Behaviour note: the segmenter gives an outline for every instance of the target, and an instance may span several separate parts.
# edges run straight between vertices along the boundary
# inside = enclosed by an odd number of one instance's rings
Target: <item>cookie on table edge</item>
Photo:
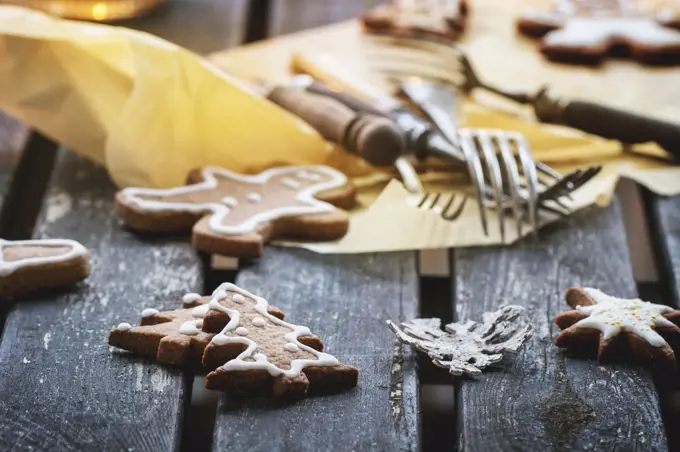
[[[125,188],[116,195],[116,212],[125,224],[133,229],[151,232],[178,232],[193,229],[192,244],[197,250],[238,258],[257,258],[262,256],[264,245],[272,240],[280,238],[320,241],[331,241],[343,237],[349,229],[349,215],[340,208],[351,209],[356,203],[356,192],[344,174],[328,167],[311,165],[273,168],[257,175],[243,175],[219,168],[208,167],[191,172],[186,186],[164,189]]]
[[[596,353],[598,362],[603,363],[626,361],[636,362],[664,369],[676,369],[676,353],[680,351],[680,311],[664,305],[655,304],[636,299],[619,299],[592,288],[570,288],[566,294],[566,301],[574,310],[560,314],[554,319],[557,326],[564,331],[556,339],[556,346],[569,349],[579,354],[592,355]]]
[[[6,300],[26,294],[52,288],[72,285],[90,276],[89,254],[86,248],[76,241],[65,239],[39,239],[15,241],[0,240],[0,300]]]

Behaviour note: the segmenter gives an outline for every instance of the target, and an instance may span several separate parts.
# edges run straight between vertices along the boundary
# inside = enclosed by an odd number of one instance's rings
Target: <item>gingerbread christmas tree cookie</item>
[[[254,176],[242,175],[218,168],[206,168],[190,173],[188,186],[166,189],[126,188],[116,195],[116,209],[119,216],[129,227],[142,231],[180,231],[193,229],[193,246],[202,251],[240,258],[256,258],[262,256],[264,244],[278,237],[323,241],[339,239],[347,233],[349,225],[349,215],[335,206],[349,208],[354,205],[355,192],[343,174],[331,168],[322,166],[277,167]]]
[[[71,285],[88,277],[90,273],[89,255],[86,249],[77,241],[62,239],[44,239],[42,240],[30,240],[14,241],[0,240],[0,300],[6,300],[27,293],[43,289]]]
[[[210,389],[265,394],[270,394],[278,398],[299,398],[308,393],[325,394],[347,390],[357,385],[359,372],[356,368],[342,364],[334,357],[322,351],[322,342],[310,333],[308,328],[288,323],[268,313],[268,301],[226,282],[215,291],[209,304],[210,310],[227,316],[229,320],[222,330],[213,337],[204,352],[203,362],[208,368],[220,363],[207,377],[206,386]]]
[[[566,301],[574,310],[558,315],[554,322],[563,330],[556,340],[556,345],[577,351],[590,352],[596,350],[599,363],[624,360],[631,360],[670,369],[676,365],[676,352],[680,351],[680,311],[667,306],[645,302],[639,299],[623,299],[612,297],[594,288],[572,288],[567,291]]]
[[[466,0],[423,1],[405,0],[394,0],[388,4],[377,6],[366,13],[361,18],[365,31],[369,33],[400,37],[415,38],[438,38],[452,41],[458,39],[464,29],[468,10]]]
[[[194,293],[189,293],[183,297],[182,308],[177,310],[160,312],[153,308],[147,308],[142,311],[140,326],[133,326],[126,322],[121,323],[109,333],[109,345],[155,359],[161,363],[177,365],[188,364],[194,366],[200,366],[204,350],[212,338],[211,329],[218,332],[228,323],[229,318],[221,315],[211,315],[204,328],[204,319],[209,310],[208,305],[211,297],[203,297]],[[283,313],[275,307],[269,307],[269,314],[283,318]]]
[[[526,35],[541,37],[541,50],[549,58],[557,61],[578,62],[594,64],[600,61],[608,54],[618,49],[625,48],[636,60],[658,64],[680,64],[680,31],[671,27],[678,27],[678,18],[676,14],[660,7],[648,8],[645,1],[611,0],[555,0],[553,9],[546,11],[529,11],[520,18],[517,23],[518,30]]]

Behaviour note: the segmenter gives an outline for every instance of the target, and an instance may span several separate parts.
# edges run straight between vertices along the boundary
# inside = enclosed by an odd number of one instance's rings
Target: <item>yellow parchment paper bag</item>
[[[182,184],[191,169],[205,165],[218,165],[240,172],[257,172],[276,164],[310,164],[327,162],[331,152],[330,146],[312,129],[297,118],[262,98],[235,79],[219,71],[197,55],[153,36],[123,28],[59,20],[27,9],[0,5],[0,108],[75,151],[106,166],[118,186],[168,187]]]

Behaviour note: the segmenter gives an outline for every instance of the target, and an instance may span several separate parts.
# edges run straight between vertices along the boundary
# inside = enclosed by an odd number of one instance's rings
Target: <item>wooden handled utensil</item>
[[[327,140],[342,146],[348,151],[362,158],[374,166],[382,166],[395,165],[407,190],[414,193],[422,193],[422,186],[415,170],[405,156],[405,140],[403,134],[389,118],[382,116],[358,113],[334,99],[322,95],[310,93],[297,87],[281,86],[269,89],[266,98],[299,117],[313,127]]]
[[[367,114],[359,114],[339,102],[324,96],[310,93],[298,88],[290,87],[276,87],[269,92],[268,99],[301,118],[307,122],[319,132],[325,139],[341,145],[351,152],[361,157],[373,165],[378,166],[392,165],[404,153],[405,145],[403,136],[394,123],[385,117]]]

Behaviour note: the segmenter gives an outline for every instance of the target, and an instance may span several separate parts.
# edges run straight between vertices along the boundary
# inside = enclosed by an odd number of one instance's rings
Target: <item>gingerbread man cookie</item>
[[[89,255],[86,249],[79,243],[72,240],[56,239],[10,241],[0,239],[0,300],[5,300],[27,293],[43,289],[71,285],[88,277],[90,273]]]
[[[267,301],[232,284],[224,283],[215,291],[209,304],[210,311],[220,315],[225,315],[230,319],[220,332],[216,334],[206,348],[203,357],[203,364],[210,368],[219,364],[207,377],[206,388],[218,390],[270,394],[275,397],[298,398],[308,393],[320,394],[344,391],[357,385],[359,373],[356,368],[342,364],[334,357],[322,351],[323,345],[319,339],[311,334],[308,328],[291,324],[269,313]]]
[[[679,25],[676,15],[668,10],[644,8],[640,1],[620,0],[555,0],[555,8],[546,12],[528,12],[517,21],[518,30],[526,35],[542,37],[541,50],[550,60],[591,64],[599,63],[607,54],[624,47],[636,60],[652,64],[680,64],[680,31],[669,27]]]
[[[623,299],[612,297],[594,288],[572,288],[567,291],[566,301],[574,310],[558,315],[554,322],[563,330],[556,340],[557,346],[579,351],[589,352],[596,348],[599,363],[629,359],[663,368],[674,368],[676,361],[675,352],[680,350],[680,311],[667,306],[645,302],[639,299]]]
[[[466,0],[421,1],[407,0],[394,0],[390,4],[377,6],[369,11],[361,18],[366,33],[381,34],[400,37],[425,38],[441,38],[452,41],[458,39],[464,29],[468,9]]]
[[[193,228],[192,244],[199,250],[226,256],[242,258],[256,258],[262,256],[264,244],[275,238],[284,237],[322,241],[339,239],[347,233],[349,225],[349,215],[335,206],[349,208],[354,205],[355,192],[342,173],[325,166],[277,167],[253,176],[234,173],[220,168],[204,168],[189,174],[189,185],[170,189],[126,188],[116,195],[116,209],[119,216],[131,228],[143,231],[181,231]]]

